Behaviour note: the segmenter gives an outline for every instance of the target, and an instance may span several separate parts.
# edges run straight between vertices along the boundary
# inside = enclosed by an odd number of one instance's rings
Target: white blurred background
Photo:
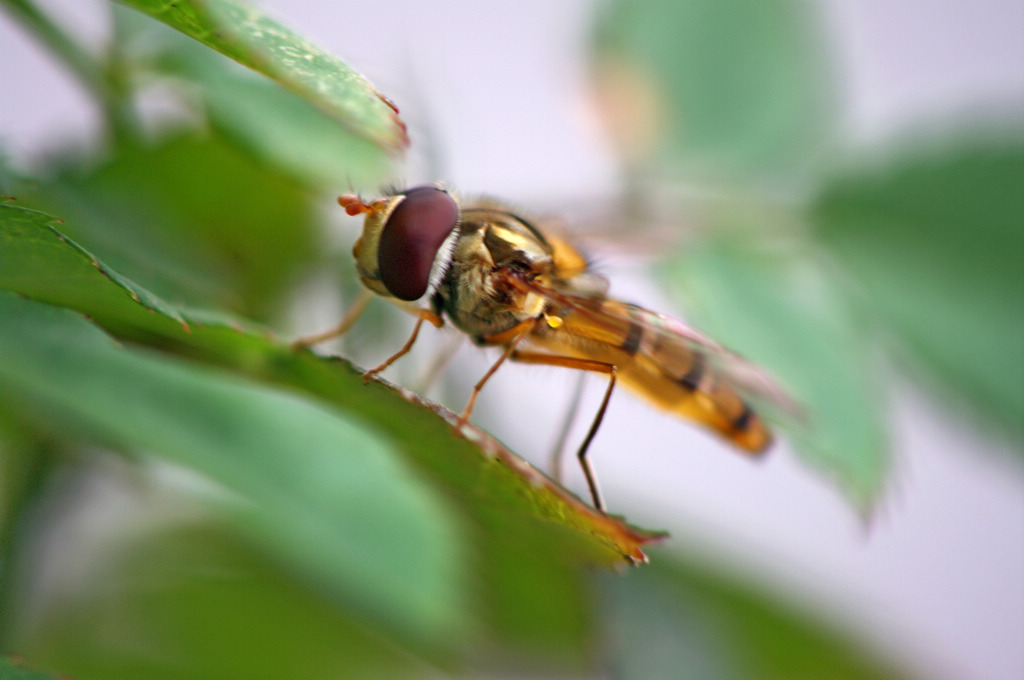
[[[753,464],[687,424],[661,415],[619,390],[591,452],[610,508],[640,525],[670,529],[673,549],[719,556],[749,577],[803,598],[809,608],[832,613],[856,634],[902,658],[925,678],[991,680],[1024,679],[1024,468],[1015,454],[905,384],[896,380],[889,397],[895,461],[892,483],[873,519],[866,525],[834,487],[798,462],[783,443],[764,462]],[[448,180],[464,193],[489,192],[526,206],[577,214],[619,192],[619,172],[589,102],[586,53],[595,7],[593,2],[339,2],[335,0],[263,0],[266,11],[354,66],[398,104],[413,136],[412,154],[402,181]],[[974,111],[1011,108],[1024,113],[1024,1],[867,2],[838,0],[820,5],[841,79],[841,127],[851,143],[883,144],[897,131]],[[92,135],[99,119],[89,100],[44,53],[0,13],[0,144],[16,163],[28,163],[63,138]],[[513,366],[499,372],[480,398],[475,420],[542,468],[576,379],[562,370]],[[646,274],[642,261],[608,251],[600,255],[616,296],[679,315]],[[46,3],[86,35],[101,36],[107,27],[104,2],[66,0]],[[465,345],[459,353],[459,388],[465,392],[495,356]],[[571,443],[580,439],[602,393],[600,379],[590,379]],[[583,496],[586,488],[575,465],[566,464],[567,484]],[[413,359],[390,377],[406,382],[418,373]],[[334,313],[326,309],[303,321],[313,331]],[[367,355],[368,364],[391,352],[379,347]],[[339,230],[356,228],[339,218]],[[429,341],[418,356],[429,357]]]

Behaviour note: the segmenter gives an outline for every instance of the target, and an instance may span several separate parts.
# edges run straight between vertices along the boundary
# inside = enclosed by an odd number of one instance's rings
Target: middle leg
[[[557,366],[606,374],[609,378],[608,385],[598,410],[585,438],[577,452],[577,456],[589,488],[595,508],[603,513],[605,506],[596,475],[587,456],[587,451],[598,430],[607,409],[616,381],[617,368],[614,364],[593,360],[531,352],[513,352],[511,358],[516,361],[540,365]]]

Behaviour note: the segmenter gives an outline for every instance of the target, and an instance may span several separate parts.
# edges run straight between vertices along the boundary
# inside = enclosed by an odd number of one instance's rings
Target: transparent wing
[[[767,403],[791,416],[798,417],[801,411],[796,402],[772,375],[720,344],[698,329],[676,318],[651,311],[639,306],[609,299],[599,295],[585,295],[527,280],[524,285],[552,302],[551,315],[564,318],[571,330],[586,326],[585,335],[610,344],[630,355],[639,355],[657,366],[668,376],[682,382],[689,381],[694,389],[703,389],[709,380],[724,383],[745,397],[760,403]]]

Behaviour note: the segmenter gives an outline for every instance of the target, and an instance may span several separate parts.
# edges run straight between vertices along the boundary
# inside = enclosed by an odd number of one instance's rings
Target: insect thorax
[[[545,310],[545,300],[532,293],[525,293],[510,283],[511,276],[522,274],[542,275],[551,268],[550,258],[541,245],[520,240],[519,234],[510,231],[500,223],[483,221],[462,223],[451,264],[432,301],[435,311],[442,312],[459,328],[479,342],[485,338],[509,330],[522,321],[540,316]]]

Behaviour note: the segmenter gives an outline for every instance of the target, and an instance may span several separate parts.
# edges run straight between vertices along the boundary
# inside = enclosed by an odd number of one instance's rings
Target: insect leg
[[[474,387],[466,406],[455,427],[457,431],[466,424],[474,406],[479,393],[490,378],[497,370],[513,353],[517,344],[526,334],[525,330],[512,338],[508,343],[504,352],[477,383]]]
[[[585,438],[577,452],[577,456],[586,479],[595,508],[605,513],[605,507],[598,483],[596,475],[586,455],[589,447],[597,432],[607,409],[616,381],[617,368],[614,364],[592,360],[530,352],[514,352],[511,358],[519,362],[563,367],[608,374],[609,380],[603,399]]]
[[[432,388],[451,363],[466,336],[460,333],[448,335],[442,346],[418,377],[413,384],[413,391],[425,396]]]
[[[363,289],[354,302],[346,311],[342,318],[336,326],[321,333],[299,338],[291,343],[291,349],[296,350],[306,348],[341,336],[351,328],[361,315],[374,295],[369,290]]]
[[[418,336],[421,327],[424,321],[429,321],[436,327],[440,327],[443,322],[441,318],[428,310],[418,310],[418,317],[416,323],[410,336],[401,349],[380,365],[364,374],[364,382],[368,382],[373,377],[381,372],[410,351]]]
[[[565,448],[570,430],[577,417],[582,397],[586,373],[580,372],[574,388],[572,397],[552,449],[550,466],[553,479],[557,482],[562,483],[562,473]]]

